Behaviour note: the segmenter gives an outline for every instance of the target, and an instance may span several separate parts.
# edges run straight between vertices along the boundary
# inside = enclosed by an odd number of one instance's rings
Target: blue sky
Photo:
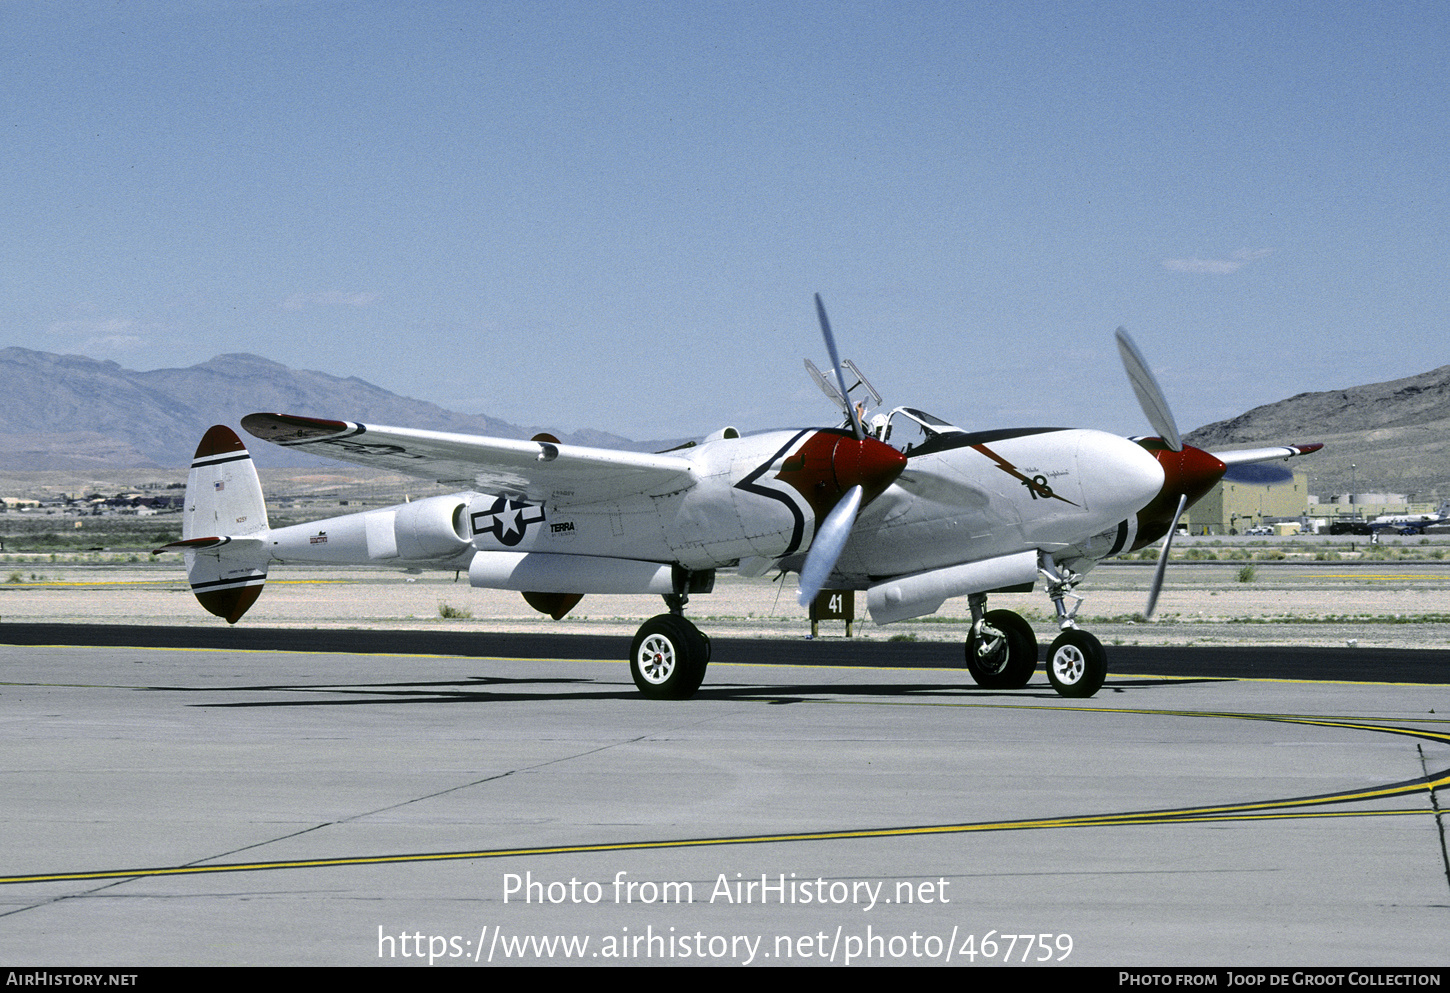
[[[597,426],[639,439],[831,421],[830,407],[804,374],[801,357],[825,364],[810,295],[824,296],[841,345],[892,403],[918,405],[969,428],[1046,424],[1145,430],[1110,336],[1126,324],[1156,369],[1184,430],[1295,394],[1413,375],[1447,363],[1447,205],[1450,7],[1442,3],[630,3],[10,2],[0,5],[7,98],[0,104],[5,222],[0,231],[0,345],[93,356],[138,369],[185,365],[243,350],[524,425]]]

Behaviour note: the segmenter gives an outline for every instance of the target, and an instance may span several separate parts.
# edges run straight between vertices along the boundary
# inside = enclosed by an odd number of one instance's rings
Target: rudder
[[[183,551],[189,583],[195,596],[205,609],[234,625],[258,598],[265,583],[269,558],[266,539],[270,530],[263,495],[254,464],[244,444],[230,428],[220,424],[210,428],[199,443],[188,475],[181,541],[168,545],[166,549]]]

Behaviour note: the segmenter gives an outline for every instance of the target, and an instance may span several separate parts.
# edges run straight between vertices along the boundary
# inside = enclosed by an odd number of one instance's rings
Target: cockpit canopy
[[[943,436],[964,433],[961,428],[916,408],[896,407],[889,413],[867,413],[881,408],[882,397],[850,359],[840,362],[841,382],[823,373],[807,358],[804,364],[814,382],[846,416],[842,428],[852,428],[851,407],[854,403],[855,415],[867,434],[909,455]],[[841,388],[847,380],[855,380],[843,393]]]
[[[869,434],[908,455],[933,440],[944,435],[965,433],[959,427],[918,409],[906,407],[897,407],[888,415],[877,414],[871,417],[865,428]]]

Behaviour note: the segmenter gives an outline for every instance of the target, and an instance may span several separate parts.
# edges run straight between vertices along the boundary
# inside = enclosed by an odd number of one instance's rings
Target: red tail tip
[[[204,458],[239,451],[245,451],[245,446],[233,430],[224,425],[215,425],[208,429],[199,443],[193,458]]]

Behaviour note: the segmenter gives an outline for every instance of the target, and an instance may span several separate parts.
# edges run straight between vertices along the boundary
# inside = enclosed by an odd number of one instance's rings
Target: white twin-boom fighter
[[[861,420],[878,395],[848,361],[856,385],[848,385],[819,296],[818,317],[832,361],[835,385],[806,363],[846,417],[844,426],[741,435],[729,427],[681,450],[643,454],[566,445],[547,435],[519,441],[266,413],[246,415],[241,424],[250,434],[279,446],[458,486],[460,492],[289,527],[271,528],[253,460],[237,435],[225,425],[209,428],[196,450],[187,485],[182,539],[162,550],[183,550],[190,586],[205,609],[235,624],[258,598],[273,563],[363,564],[466,571],[475,587],[517,590],[538,610],[560,619],[587,593],[660,594],[669,610],[642,624],[628,657],[634,682],[646,697],[685,698],[697,692],[710,658],[710,642],[682,613],[690,595],[711,592],[717,568],[735,568],[751,576],[773,569],[801,573],[800,601],[807,605],[822,588],[864,590],[871,617],[881,625],[933,613],[949,598],[967,596],[973,619],[966,642],[966,664],[979,686],[1021,688],[1033,676],[1040,654],[1032,627],[1014,611],[985,609],[989,593],[1030,591],[1041,577],[1061,631],[1046,653],[1048,677],[1059,694],[1091,697],[1106,679],[1106,655],[1099,641],[1076,625],[1077,584],[1094,565],[1110,557],[1164,540],[1144,616],[1153,613],[1174,529],[1184,509],[1208,492],[1231,464],[1289,458],[1319,449],[1319,444],[1213,454],[1182,444],[1161,391],[1125,331],[1117,333],[1122,360],[1156,437],[1128,439],[1088,429],[1035,428],[968,431],[907,406]]]

